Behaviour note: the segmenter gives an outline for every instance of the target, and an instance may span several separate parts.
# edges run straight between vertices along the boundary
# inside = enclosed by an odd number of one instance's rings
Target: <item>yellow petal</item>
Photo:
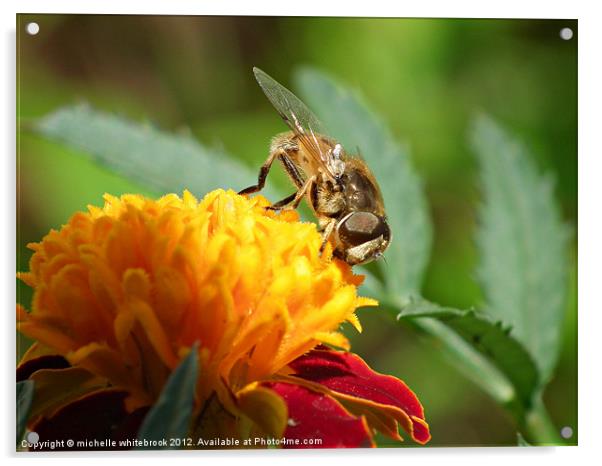
[[[265,387],[260,386],[256,383],[252,383],[238,392],[236,396],[239,409],[248,417],[258,425],[265,434],[277,438],[281,438],[287,425],[288,415],[288,411],[285,401],[275,392]]]
[[[376,301],[357,297],[357,285],[363,280],[345,263],[333,257],[331,243],[320,253],[322,240],[314,222],[299,222],[298,212],[275,212],[265,208],[271,204],[263,196],[241,197],[232,191],[215,190],[199,201],[188,191],[181,198],[172,193],[155,200],[138,195],[105,196],[105,205],[77,213],[57,231],[50,231],[40,243],[32,244],[33,254],[28,270],[18,276],[35,289],[31,312],[17,308],[19,330],[114,385],[132,391],[127,403],[131,407],[154,401],[183,354],[181,350],[200,340],[202,367],[197,395],[200,404],[217,392],[219,405],[238,417],[233,393],[257,380],[265,380],[320,342],[348,349],[349,343],[337,330],[345,320],[361,332],[361,326],[355,312],[358,307],[377,305]]]
[[[343,334],[336,332],[318,332],[314,334],[314,338],[322,342],[322,343],[331,345],[342,349],[349,350],[350,348],[350,344],[347,338]]]
[[[347,321],[360,333],[362,332],[362,327],[360,322],[356,314],[352,313],[347,317]]]
[[[24,354],[19,362],[19,366],[29,361],[43,356],[52,355],[56,355],[56,351],[49,347],[38,342],[34,342],[28,349]]]
[[[112,381],[114,385],[126,388],[132,384],[131,373],[124,364],[119,353],[105,345],[97,343],[92,343],[78,349],[66,355],[69,362],[74,366],[79,366]]]
[[[132,308],[135,316],[142,326],[150,342],[160,358],[168,367],[173,368],[177,367],[178,361],[173,348],[159,320],[151,307],[147,304],[141,301],[136,301],[132,303]]]
[[[34,418],[41,414],[49,417],[59,408],[80,397],[87,393],[107,386],[106,379],[96,376],[85,369],[77,367],[70,367],[62,369],[42,369],[37,371],[29,378],[35,382],[35,394],[31,408],[30,417]]]
[[[147,300],[150,293],[150,283],[148,275],[144,269],[135,268],[137,269],[130,269],[126,270],[123,276],[123,287],[127,296],[137,298],[141,300]]]
[[[33,288],[36,286],[36,279],[34,274],[27,272],[18,272],[17,274],[17,278],[24,282],[27,285]]]

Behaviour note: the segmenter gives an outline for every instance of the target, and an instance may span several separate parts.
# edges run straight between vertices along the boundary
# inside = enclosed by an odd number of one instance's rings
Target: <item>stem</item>
[[[525,420],[524,431],[530,442],[537,446],[546,445],[561,445],[564,443],[559,435],[559,431],[552,421],[540,396],[537,396],[535,400],[532,408],[527,415]]]

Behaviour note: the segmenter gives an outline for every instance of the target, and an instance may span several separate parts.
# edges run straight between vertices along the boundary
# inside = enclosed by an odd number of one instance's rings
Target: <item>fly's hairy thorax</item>
[[[280,151],[287,155],[282,155],[279,159],[292,182],[299,188],[310,176],[316,176],[316,181],[307,195],[310,206],[316,214],[332,218],[341,217],[352,211],[363,211],[372,212],[378,215],[384,214],[382,197],[371,174],[366,168],[364,163],[361,159],[349,158],[343,155],[342,160],[345,168],[341,176],[336,180],[317,165],[312,157],[303,146],[297,142],[296,135],[292,132],[285,132],[274,137],[271,144],[271,151]],[[335,143],[330,139],[317,134],[316,139],[322,153],[327,154],[333,151]]]

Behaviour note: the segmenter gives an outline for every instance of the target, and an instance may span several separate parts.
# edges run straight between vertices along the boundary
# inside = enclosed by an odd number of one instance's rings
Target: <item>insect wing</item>
[[[330,167],[329,155],[322,150],[317,135],[322,134],[326,134],[321,123],[302,101],[296,97],[293,93],[280,84],[260,69],[255,67],[253,70],[256,78],[263,91],[274,107],[305,148],[313,157],[315,161],[328,174],[334,177],[335,175]]]

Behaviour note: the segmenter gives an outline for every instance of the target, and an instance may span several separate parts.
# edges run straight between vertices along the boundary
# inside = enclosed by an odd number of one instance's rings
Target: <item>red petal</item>
[[[403,417],[395,417],[417,442],[426,443],[430,438],[429,428],[425,420],[423,408],[415,394],[400,380],[392,376],[380,374],[374,371],[358,356],[352,353],[335,351],[322,346],[298,358],[290,364],[295,376],[305,380],[321,384],[337,394],[342,394],[354,401],[369,400],[375,408],[394,408],[403,412]],[[404,418],[409,419],[410,423],[404,422]]]
[[[144,407],[138,408],[124,418],[120,424],[113,429],[112,438],[118,443],[123,442],[124,443],[137,437],[137,433],[150,409],[149,405]],[[121,449],[129,449],[127,448],[118,448]]]
[[[298,385],[278,382],[263,384],[279,394],[287,403],[289,420],[284,436],[287,442],[282,448],[334,448],[357,447],[373,447],[370,430],[364,417],[355,417],[333,398],[323,393],[318,393]]]
[[[130,414],[126,411],[124,401],[127,396],[127,392],[116,390],[103,390],[86,396],[63,407],[50,418],[43,418],[33,426],[32,430],[39,434],[40,444],[36,450],[105,450],[128,449],[132,447],[119,445],[119,441],[125,438],[131,439],[136,437],[136,433],[146,413],[146,409],[140,409]],[[74,441],[73,447],[67,444],[68,439]]]
[[[62,369],[70,366],[69,362],[64,357],[57,355],[44,355],[27,361],[21,364],[17,367],[16,376],[17,382],[28,379],[33,373],[41,369]]]

